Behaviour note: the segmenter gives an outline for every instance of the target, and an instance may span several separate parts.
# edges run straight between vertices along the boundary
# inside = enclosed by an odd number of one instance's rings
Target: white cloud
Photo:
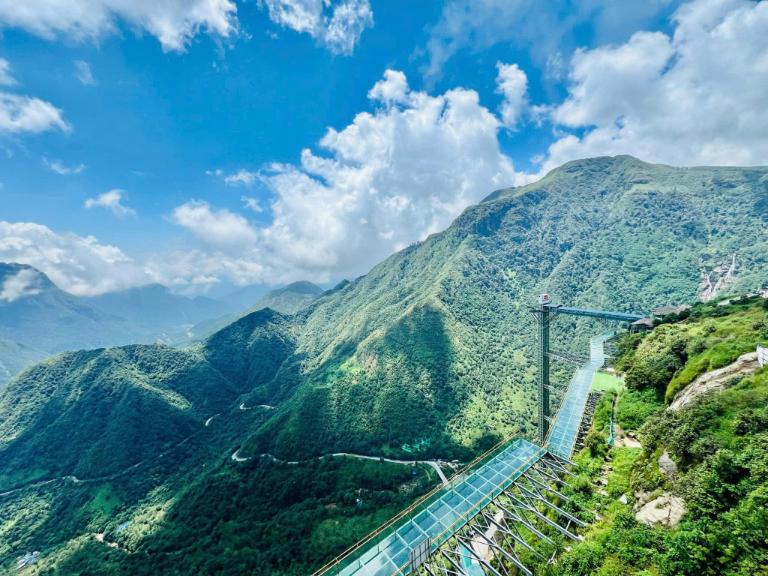
[[[255,182],[258,176],[257,173],[241,169],[232,174],[226,175],[223,178],[226,185],[243,185],[250,186]]]
[[[0,90],[0,134],[4,133],[9,134],[38,133],[54,129],[58,129],[66,132],[72,129],[64,119],[62,111],[51,104],[41,99]],[[0,58],[0,86],[14,86],[18,84],[11,72],[11,66],[7,59]]]
[[[97,84],[94,77],[89,63],[85,61],[81,60],[74,61],[75,73],[76,77],[83,85],[87,86],[91,86]]]
[[[73,234],[58,234],[40,224],[25,222],[15,223],[0,221],[0,261],[15,262],[30,265],[44,272],[53,282],[66,291],[79,295],[93,295],[137,285],[151,281],[146,273],[117,247],[99,243],[97,239],[91,236],[84,237]]]
[[[132,216],[136,214],[134,210],[122,204],[123,195],[124,191],[119,189],[112,189],[94,198],[87,199],[84,204],[85,208],[90,209],[98,207],[110,210],[116,217],[121,218]]]
[[[406,103],[409,89],[405,74],[401,71],[389,69],[385,71],[383,79],[376,82],[368,93],[368,98],[372,100],[381,102],[389,105]]]
[[[705,164],[733,164],[744,165],[768,163],[768,81],[768,2],[755,3],[749,0],[696,0],[680,8],[674,17],[675,29],[671,37],[659,32],[636,33],[624,44],[577,51],[571,62],[569,94],[567,99],[552,112],[553,121],[564,133],[550,148],[545,170],[575,158],[628,153],[646,160],[682,165]]]
[[[215,210],[205,201],[192,200],[174,209],[172,217],[173,222],[189,230],[192,234],[205,243],[217,248],[223,248],[239,252],[249,249],[257,239],[257,234],[245,218],[226,209]]]
[[[237,8],[234,0],[24,0],[0,0],[0,27],[12,27],[21,28],[44,38],[51,39],[63,36],[76,40],[96,39],[118,31],[120,21],[136,31],[144,31],[156,37],[165,51],[183,51],[192,38],[202,30],[223,37],[228,37],[236,31],[237,25],[236,14]]]
[[[272,194],[270,209],[273,219],[269,225],[255,229],[246,219],[227,210],[216,210],[206,202],[192,201],[175,209],[172,220],[188,229],[207,245],[191,252],[156,256],[149,265],[153,275],[165,275],[174,286],[195,289],[195,277],[228,279],[238,283],[259,282],[280,283],[307,277],[320,282],[334,277],[359,275],[393,252],[443,229],[466,207],[482,199],[493,190],[527,181],[527,176],[516,172],[508,157],[500,151],[497,136],[502,125],[496,116],[480,104],[477,92],[459,88],[435,96],[409,89],[404,73],[391,70],[368,92],[374,110],[357,114],[351,124],[340,130],[329,129],[319,143],[318,151],[303,150],[299,164],[272,164],[259,171],[258,179]],[[241,198],[250,210],[250,197]]]
[[[22,269],[12,276],[5,279],[0,289],[0,301],[4,301],[10,303],[20,299],[41,293],[40,282],[40,275],[35,270],[29,269]]]
[[[516,126],[527,105],[527,87],[528,83],[526,73],[516,64],[505,64],[498,61],[497,66],[498,73],[496,81],[497,85],[497,92],[503,95],[504,99],[500,109],[501,120],[505,127],[512,129]]]
[[[307,274],[334,273],[352,275],[360,273],[391,253],[444,228],[467,206],[478,201],[491,191],[521,181],[510,161],[499,149],[497,135],[500,125],[496,117],[480,104],[477,92],[459,88],[434,96],[410,90],[401,72],[389,71],[370,93],[373,103],[382,105],[374,113],[359,113],[350,125],[339,131],[330,129],[320,142],[321,155],[304,149],[300,165],[276,165],[263,178],[276,197],[272,203],[273,223],[263,231],[263,242],[279,263]]]
[[[241,201],[245,208],[254,212],[259,213],[263,212],[263,209],[258,199],[251,197],[245,196],[241,196]]]
[[[0,85],[4,86],[8,86],[15,85],[16,81],[13,77],[11,73],[11,67],[9,62],[5,58],[0,58]]]
[[[58,129],[66,132],[71,129],[68,123],[64,120],[62,111],[51,104],[38,98],[13,94],[6,92],[0,92],[0,133],[16,134],[27,133],[38,133],[54,129]]]
[[[301,33],[307,33],[334,53],[350,55],[365,28],[373,25],[373,14],[368,0],[264,0],[270,19],[280,25]]]
[[[250,171],[243,168],[231,173],[227,173],[220,169],[214,170],[206,170],[207,175],[219,178],[228,186],[252,186],[259,178],[259,173],[255,171]]]
[[[68,166],[59,160],[50,160],[46,157],[43,157],[42,160],[44,165],[53,172],[60,175],[66,175],[79,174],[85,170],[86,166],[82,163],[76,165]]]

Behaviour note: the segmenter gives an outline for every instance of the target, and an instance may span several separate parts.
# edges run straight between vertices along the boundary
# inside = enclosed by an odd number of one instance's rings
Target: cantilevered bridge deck
[[[448,485],[434,491],[409,508],[347,553],[320,570],[316,575],[365,576],[386,576],[411,574],[412,570],[412,558],[422,552],[430,554],[453,536],[486,506],[542,459],[548,452],[566,460],[571,456],[591,386],[593,375],[602,365],[605,359],[603,344],[609,338],[610,334],[593,338],[590,344],[590,360],[577,370],[570,383],[550,431],[545,449],[525,439],[513,439],[493,450],[469,469],[451,478]]]
[[[576,370],[562,401],[555,420],[550,430],[546,445],[547,451],[568,461],[572,455],[574,447],[595,373],[604,363],[606,356],[604,350],[604,343],[612,337],[613,333],[609,333],[592,338],[590,344],[590,358],[588,362]]]

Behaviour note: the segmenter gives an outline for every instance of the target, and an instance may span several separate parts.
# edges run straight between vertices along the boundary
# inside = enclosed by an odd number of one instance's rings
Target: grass
[[[617,497],[630,492],[630,476],[633,464],[642,453],[642,448],[620,447],[614,447],[610,453],[612,457],[611,465],[613,470],[608,477],[608,483],[606,489],[610,496]]]
[[[623,388],[624,384],[623,378],[607,372],[599,371],[594,374],[591,391],[618,392]]]
[[[658,399],[655,391],[651,389],[639,390],[626,389],[620,396],[617,404],[616,417],[618,425],[625,430],[636,430],[646,421],[648,417],[657,412],[663,408],[662,402]]]

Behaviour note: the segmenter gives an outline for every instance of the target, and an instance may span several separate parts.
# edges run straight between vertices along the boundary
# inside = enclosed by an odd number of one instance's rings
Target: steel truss
[[[603,392],[591,392],[588,396],[583,415],[577,435],[575,444],[578,449],[583,448],[586,435],[589,431],[594,413],[599,402],[603,395]]]
[[[524,552],[543,562],[552,562],[554,555],[548,558],[532,544],[536,541],[555,546],[554,535],[575,541],[583,539],[576,533],[576,529],[585,527],[586,523],[561,507],[561,503],[570,501],[560,490],[574,474],[569,470],[571,463],[547,452],[529,468],[525,473],[484,507],[464,526],[449,539],[436,549],[415,573],[425,576],[467,576],[466,560],[469,560],[487,576],[513,576],[517,574],[533,576],[533,572],[527,567],[520,553]]]

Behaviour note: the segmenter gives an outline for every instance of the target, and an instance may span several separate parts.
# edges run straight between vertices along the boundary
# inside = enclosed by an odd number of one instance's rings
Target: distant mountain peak
[[[322,293],[324,289],[309,281],[304,280],[291,283],[281,288],[272,291],[269,293],[286,292],[292,292],[318,295]]]

